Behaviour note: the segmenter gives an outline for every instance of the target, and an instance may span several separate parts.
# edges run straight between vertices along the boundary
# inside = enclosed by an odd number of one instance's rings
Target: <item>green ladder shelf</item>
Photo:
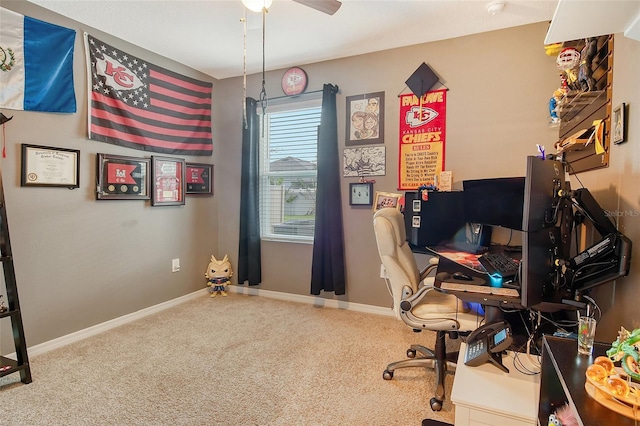
[[[16,279],[11,248],[9,236],[5,201],[2,178],[2,172],[0,167],[0,259],[4,272],[4,277],[8,309],[0,313],[0,320],[10,318],[11,322],[16,356],[16,360],[2,356],[0,356],[0,377],[19,372],[22,383],[28,384],[32,382],[31,372],[28,357],[16,282]]]

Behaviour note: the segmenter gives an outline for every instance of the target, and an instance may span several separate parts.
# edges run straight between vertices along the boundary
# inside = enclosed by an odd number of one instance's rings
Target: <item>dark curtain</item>
[[[323,91],[321,122],[318,132],[317,186],[316,199],[316,212],[311,281],[311,294],[319,295],[322,290],[340,295],[345,294],[345,264],[343,228],[340,183],[340,159],[338,145],[336,98],[338,87],[330,84],[324,84]]]
[[[240,226],[237,274],[238,284],[243,285],[246,281],[250,285],[257,285],[261,283],[261,256],[259,210],[259,119],[257,113],[257,100],[250,98],[246,98],[246,121],[243,125],[241,182],[240,207]]]

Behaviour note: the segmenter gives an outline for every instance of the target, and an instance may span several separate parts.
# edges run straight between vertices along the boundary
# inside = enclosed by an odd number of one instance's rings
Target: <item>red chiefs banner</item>
[[[444,159],[446,135],[446,89],[428,92],[420,98],[412,94],[400,95],[399,157],[399,163],[398,190],[414,190],[423,185],[436,185],[435,178],[444,168]]]

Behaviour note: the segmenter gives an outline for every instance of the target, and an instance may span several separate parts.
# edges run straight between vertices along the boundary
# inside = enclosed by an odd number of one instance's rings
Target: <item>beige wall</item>
[[[589,188],[604,209],[615,212],[619,230],[629,237],[635,245],[629,277],[619,280],[613,285],[603,285],[591,294],[598,302],[605,313],[601,322],[596,337],[607,342],[615,340],[621,325],[628,329],[640,328],[640,316],[638,312],[638,302],[640,298],[640,234],[640,149],[640,111],[638,103],[640,99],[640,90],[637,71],[640,66],[640,42],[625,37],[621,34],[617,34],[614,41],[613,87],[612,104],[614,108],[624,101],[628,106],[628,142],[611,147],[610,167],[601,170],[581,174],[579,178],[584,186]]]
[[[85,75],[81,25],[27,3],[2,0],[2,5],[24,14],[76,29],[75,81],[79,112],[70,116],[2,110],[14,119],[6,126],[7,158],[1,160],[18,283],[28,344],[32,346],[203,288],[203,274],[210,254],[228,254],[234,266],[237,262],[242,114],[242,78],[213,81],[214,157],[193,157],[186,160],[214,162],[214,198],[187,198],[186,206],[156,208],[140,201],[94,201],[95,154],[99,152],[138,156],[151,154],[87,140]],[[302,64],[309,77],[308,91],[319,90],[325,82],[340,85],[338,100],[339,144],[344,148],[345,96],[384,91],[386,104],[385,141],[387,156],[387,175],[376,177],[375,190],[396,192],[398,153],[398,94],[408,92],[404,82],[422,62],[427,62],[441,77],[448,88],[446,168],[453,171],[456,188],[463,179],[523,175],[526,155],[536,155],[536,143],[552,147],[558,131],[548,126],[548,100],[559,84],[554,58],[546,56],[542,45],[548,24],[542,23],[516,28],[314,64]],[[629,143],[612,147],[610,168],[580,175],[580,179],[606,208],[640,212],[638,181],[639,168],[638,125],[640,118],[632,103],[639,95],[633,71],[640,65],[640,43],[617,36],[615,50],[613,103],[629,102]],[[386,307],[392,302],[380,277],[369,209],[348,207],[347,187],[355,178],[342,179],[342,198],[346,245],[347,293],[343,297],[324,292],[321,297]],[[78,190],[20,188],[20,142],[81,149],[81,186]],[[309,295],[312,245],[263,242],[263,289],[302,295]],[[640,275],[635,259],[631,276],[619,281],[615,294],[608,285],[595,294],[606,313],[598,333],[604,341],[612,340],[619,326],[640,327],[632,310],[639,295],[634,285]],[[205,80],[206,76],[119,40],[118,45],[172,70]],[[621,228],[634,241],[640,236],[640,217],[620,216]],[[281,96],[280,81],[284,69],[267,73],[267,95]],[[248,95],[258,98],[261,75],[248,76]],[[182,272],[171,274],[170,259],[180,256]],[[95,35],[111,38],[96,31]]]
[[[32,17],[75,29],[74,78],[78,111],[74,114],[54,114],[8,110],[1,110],[5,115],[14,117],[5,127],[7,157],[1,160],[10,235],[27,344],[31,346],[197,291],[205,286],[204,274],[211,254],[218,254],[218,197],[188,198],[185,206],[151,207],[149,201],[125,200],[95,201],[96,153],[103,153],[144,157],[150,157],[153,153],[129,149],[87,139],[87,87],[83,30],[108,42],[113,42],[129,53],[140,56],[156,64],[204,81],[214,81],[211,77],[67,19],[26,2],[3,1],[2,6]],[[42,145],[80,150],[80,188],[73,190],[62,188],[25,188],[20,186],[21,143]],[[2,349],[11,348],[9,321],[2,320]],[[219,154],[216,148],[212,157],[179,157],[191,161],[218,163]],[[181,272],[171,273],[172,258],[180,258]],[[214,140],[221,140],[215,127]]]
[[[353,95],[385,91],[385,115],[386,176],[376,176],[374,190],[397,192],[399,113],[399,94],[409,92],[404,82],[422,62],[428,63],[441,77],[447,88],[446,168],[453,171],[455,186],[460,188],[462,179],[485,177],[523,176],[525,172],[525,156],[536,154],[536,143],[552,146],[558,131],[548,126],[548,99],[560,82],[555,73],[555,59],[545,55],[542,43],[546,30],[546,23],[392,50],[303,66],[309,77],[309,91],[321,89],[323,83],[337,84],[340,88],[338,99],[338,115],[340,152],[344,148],[345,120],[345,97]],[[381,306],[390,306],[390,298],[384,283],[379,277],[379,262],[372,227],[372,214],[369,208],[351,208],[348,204],[348,184],[357,178],[343,178],[342,183],[342,198],[346,245],[347,295],[337,297],[330,293],[322,293],[323,297]],[[275,242],[263,242],[263,289],[309,295],[310,283],[311,247]],[[222,128],[225,141],[238,140],[241,128],[239,110],[231,107],[223,112],[225,123],[236,123]],[[236,219],[239,206],[237,199],[239,170],[230,170],[224,177],[233,177],[223,189],[234,202],[224,209],[235,213],[229,216]],[[237,245],[236,223],[226,231],[221,229],[220,250],[232,252]],[[281,96],[282,92],[279,86],[283,70],[267,73],[267,93],[271,96]],[[240,162],[240,147],[223,144],[221,154],[229,168]],[[228,95],[241,93],[241,78],[222,80],[218,87]],[[260,75],[249,79],[248,93],[257,97],[260,89]]]
[[[455,188],[461,189],[461,180],[474,178],[524,176],[526,156],[537,155],[536,144],[543,144],[551,153],[559,131],[549,126],[548,101],[560,83],[554,57],[546,57],[543,44],[548,24],[542,23],[504,30],[319,63],[303,65],[310,79],[308,91],[319,90],[325,82],[339,85],[338,106],[338,130],[340,149],[344,148],[345,97],[384,90],[386,103],[385,114],[386,176],[376,176],[375,190],[397,192],[398,137],[399,127],[399,94],[408,92],[404,82],[422,62],[428,63],[441,77],[447,89],[446,169],[453,171]],[[351,208],[348,204],[348,184],[357,178],[343,178],[342,183],[342,199],[346,246],[347,292],[343,297],[323,292],[322,297],[386,307],[391,304],[384,282],[379,277],[379,263],[372,228],[372,212],[365,208]],[[639,189],[633,183],[638,171],[637,114],[630,105],[629,143],[611,147],[611,166],[606,169],[584,173],[578,176],[607,210],[628,210],[631,214],[619,217],[622,230],[634,241],[640,236]],[[222,112],[224,140],[220,154],[225,160],[225,184],[220,190],[229,201],[221,211],[221,217],[227,217],[233,226],[220,228],[220,250],[236,256],[239,203],[240,150],[241,110],[239,106],[242,90],[240,77],[220,81],[217,94],[235,100]],[[305,295],[309,295],[312,246],[263,241],[263,289]],[[615,285],[605,285],[593,293],[605,313],[597,336],[606,341],[614,339],[621,323],[631,328],[640,326],[631,309],[640,291],[634,287],[636,266],[632,266],[632,274]],[[614,105],[639,99],[632,71],[637,64],[639,43],[619,35],[616,39],[614,74]],[[284,69],[266,73],[268,96],[281,96],[280,81]],[[261,87],[260,74],[248,78],[248,95],[257,98]],[[577,188],[578,182],[572,177],[572,185]],[[506,239],[505,231],[500,229],[500,236]]]

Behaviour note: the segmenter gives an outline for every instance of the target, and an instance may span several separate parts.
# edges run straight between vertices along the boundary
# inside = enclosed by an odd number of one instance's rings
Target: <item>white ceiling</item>
[[[576,40],[593,36],[622,33],[627,37],[640,41],[640,0],[577,1],[573,0],[560,0],[545,40],[546,44],[561,42],[569,40]]]
[[[342,7],[331,16],[289,0],[275,0],[266,16],[265,66],[267,70],[283,68],[377,51],[544,21],[551,21],[559,0],[504,0],[505,6],[502,12],[493,16],[487,12],[486,6],[496,0],[342,0]],[[112,0],[108,1],[86,0],[28,0],[34,3],[183,64],[219,79],[242,75],[244,62],[243,7],[240,0]],[[262,71],[262,14],[247,11],[247,74],[253,74]]]

